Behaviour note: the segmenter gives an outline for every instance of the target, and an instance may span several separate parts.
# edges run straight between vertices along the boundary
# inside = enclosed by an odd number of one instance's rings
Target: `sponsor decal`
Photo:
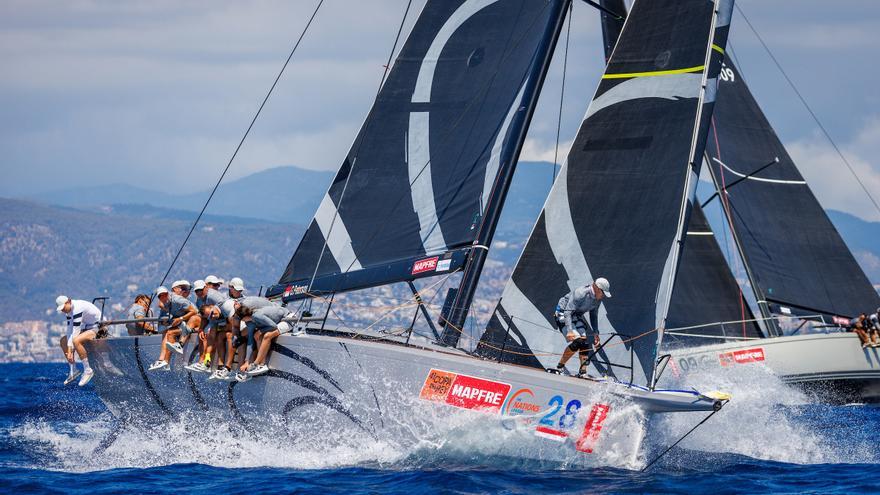
[[[431,369],[420,393],[420,399],[446,404],[465,409],[472,409],[495,413],[499,412],[507,397],[511,387],[507,384],[441,370]]]
[[[840,325],[846,326],[851,324],[851,323],[850,319],[842,317],[837,316],[833,316],[832,319],[833,323]]]
[[[587,420],[582,434],[576,443],[576,450],[586,453],[592,453],[597,442],[604,422],[610,409],[609,404],[594,404]]]
[[[529,388],[521,388],[511,394],[503,409],[505,415],[514,415],[535,414],[541,411],[541,406],[531,401],[534,397],[534,393]]]
[[[436,267],[436,271],[438,272],[447,271],[450,269],[452,260],[450,259],[446,259],[438,262]]]
[[[562,442],[568,437],[568,433],[563,431],[543,426],[538,426],[535,431],[535,435],[540,437]]]
[[[764,352],[763,348],[753,348],[718,354],[722,366],[727,366],[735,364],[742,364],[761,361],[765,360]]]
[[[289,297],[293,295],[299,295],[307,293],[308,285],[288,285],[285,289],[284,294],[283,292],[283,297]]]
[[[426,272],[433,271],[437,268],[439,257],[436,256],[434,257],[420,260],[415,262],[412,269],[411,274],[414,275]]]

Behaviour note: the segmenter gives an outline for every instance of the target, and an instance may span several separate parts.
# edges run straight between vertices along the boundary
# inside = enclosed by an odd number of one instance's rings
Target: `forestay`
[[[543,63],[567,4],[561,0],[433,0],[426,3],[347,156],[279,282],[269,295],[284,294],[286,300],[310,294],[350,290],[450,272],[462,266],[476,237],[499,171],[512,165],[522,145],[522,135],[538,91]]]
[[[622,380],[630,380],[630,350],[634,351],[633,382],[652,385],[656,355],[665,322],[674,277],[699,170],[703,149],[729,26],[732,2],[697,0],[636,1],[563,168],[553,188],[478,347],[478,352],[501,360],[540,367],[553,366],[566,343],[563,335],[554,328],[552,314],[560,296],[600,275],[611,280],[613,298],[605,300],[600,310],[599,329],[605,337],[614,334],[597,359],[615,366],[598,365],[599,369]]]
[[[718,190],[727,191],[725,205],[732,229],[751,277],[761,309],[767,313],[822,314],[852,317],[863,311],[873,311],[880,305],[880,299],[805,181],[756,102],[740,73],[728,58],[721,74],[718,102],[707,148],[713,179]]]

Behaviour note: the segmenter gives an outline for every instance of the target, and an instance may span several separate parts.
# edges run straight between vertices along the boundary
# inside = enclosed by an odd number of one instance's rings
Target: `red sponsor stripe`
[[[728,366],[732,364],[742,364],[761,361],[765,361],[765,357],[763,348],[752,348],[719,354],[719,358],[722,366]]]
[[[509,384],[491,381],[465,375],[456,375],[451,387],[445,399],[446,403],[457,407],[495,412],[499,411],[511,388]]]
[[[413,275],[425,272],[432,271],[436,269],[439,257],[434,257],[416,261],[413,266],[411,274]]]
[[[564,441],[568,434],[565,432],[542,426],[538,426],[535,431],[536,435],[554,440],[560,441]]]
[[[592,408],[582,434],[576,443],[576,450],[586,453],[592,453],[597,441],[604,422],[611,407],[606,404],[595,404]]]

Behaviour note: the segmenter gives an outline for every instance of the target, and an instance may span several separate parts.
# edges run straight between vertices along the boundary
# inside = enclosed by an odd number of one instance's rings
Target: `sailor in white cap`
[[[208,275],[204,280],[207,287],[212,288],[218,290],[224,281],[218,277],[214,275]]]
[[[194,330],[199,328],[200,320],[197,309],[187,298],[190,293],[191,284],[185,280],[177,280],[172,285],[172,293],[168,293],[167,290],[160,292],[161,286],[157,291],[157,296],[164,311],[171,319],[163,338],[163,343],[158,360],[150,366],[149,370],[169,369],[170,354],[167,350],[172,350],[179,354],[183,354],[183,348],[181,343],[177,342],[178,336],[184,344],[186,339]]]
[[[598,312],[602,299],[611,297],[610,284],[607,279],[601,277],[586,285],[577,288],[560,298],[554,315],[558,327],[565,337],[569,344],[564,351],[555,369],[548,369],[551,373],[566,374],[565,365],[574,353],[578,351],[580,362],[579,376],[586,376],[588,354],[599,344],[598,321]],[[585,321],[584,317],[589,312],[590,322]]]
[[[228,286],[228,293],[230,298],[235,299],[239,299],[245,296],[243,294],[245,287],[242,279],[238,277],[234,277],[229,281]]]
[[[201,315],[200,337],[204,337],[205,346],[199,361],[185,367],[190,371],[210,373],[211,367],[212,355],[216,349],[218,355],[217,362],[222,363],[224,359],[222,355],[225,348],[226,318],[206,318],[203,310],[206,306],[219,307],[229,298],[224,294],[208,284],[206,279],[206,286],[202,292],[202,296],[197,302],[197,307]]]
[[[69,374],[63,383],[66,385],[72,382],[81,374],[83,375],[79,382],[79,386],[85,386],[92,378],[94,373],[90,365],[84,345],[85,342],[96,338],[99,325],[103,318],[100,309],[90,302],[83,300],[75,300],[60,294],[55,301],[57,312],[66,314],[67,334],[60,339],[60,345],[69,364]],[[76,369],[73,351],[70,347],[71,343],[83,364],[83,369],[82,373]]]

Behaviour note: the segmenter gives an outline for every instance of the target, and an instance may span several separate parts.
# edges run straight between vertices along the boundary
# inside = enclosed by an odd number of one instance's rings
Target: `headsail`
[[[343,164],[279,282],[270,292],[290,298],[310,293],[332,292],[363,288],[455,270],[463,264],[474,241],[499,171],[512,166],[522,144],[523,131],[538,93],[548,41],[565,12],[565,0],[431,0],[424,7]]]
[[[729,221],[747,267],[762,311],[766,314],[783,312],[779,305],[799,315],[816,314],[854,316],[863,311],[871,311],[880,306],[880,299],[798,170],[749,90],[741,74],[728,57],[721,74],[718,102],[707,148],[707,155],[716,188],[727,191],[724,207],[729,206]]]
[[[695,203],[689,224],[667,319],[667,328],[681,333],[705,336],[751,337],[758,338],[762,335],[751,310],[744,298],[739,286],[730,269],[702,209]],[[714,343],[702,338],[695,342],[688,342],[689,345]],[[681,341],[679,336],[668,340]]]
[[[636,1],[568,157],[478,347],[478,352],[507,361],[542,367],[553,365],[566,340],[551,322],[558,297],[600,275],[611,280],[615,298],[605,300],[600,311],[599,331],[616,334],[598,357],[615,365],[606,372],[629,381],[630,348],[634,353],[632,380],[652,385],[656,354],[665,320],[683,236],[698,175],[707,130],[731,14],[732,2],[697,0]]]

